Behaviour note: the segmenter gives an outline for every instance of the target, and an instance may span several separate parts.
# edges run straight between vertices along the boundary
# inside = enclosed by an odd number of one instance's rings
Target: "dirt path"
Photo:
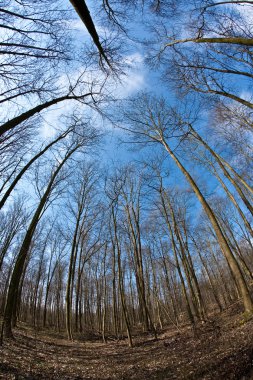
[[[209,379],[218,380],[240,379],[249,372],[252,365],[253,355],[253,320],[244,324],[240,315],[232,315],[232,310],[228,310],[211,322],[198,328],[197,332],[198,336],[194,337],[189,327],[185,327],[181,333],[171,330],[164,331],[156,341],[146,336],[135,338],[135,347],[131,349],[126,346],[126,342],[112,342],[105,344],[98,342],[69,342],[63,339],[57,339],[39,333],[35,340],[33,331],[25,329],[16,331],[16,341],[6,341],[0,351],[0,379],[77,379],[164,379]]]

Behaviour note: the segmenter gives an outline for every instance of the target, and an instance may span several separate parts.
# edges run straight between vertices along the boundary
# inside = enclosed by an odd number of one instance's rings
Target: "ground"
[[[97,341],[78,341],[70,342],[53,333],[37,332],[25,326],[20,327],[15,331],[16,341],[6,340],[0,350],[0,379],[48,379],[74,380],[81,379],[134,379],[138,380],[149,379],[184,379],[195,380],[200,379],[227,380],[232,379],[245,380],[251,379],[251,368],[253,364],[253,319],[246,321],[237,303],[221,314],[214,316],[206,323],[197,327],[195,334],[189,326],[182,326],[179,331],[172,327],[161,332],[156,341],[152,336],[142,335],[134,338],[135,344],[134,348],[129,348],[126,341],[108,340],[107,344]]]

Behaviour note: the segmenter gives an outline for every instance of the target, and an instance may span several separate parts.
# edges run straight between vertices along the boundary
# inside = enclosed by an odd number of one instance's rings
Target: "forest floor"
[[[203,325],[198,326],[194,337],[192,329],[188,326],[181,327],[179,331],[172,327],[161,332],[156,341],[152,336],[140,335],[134,338],[135,344],[133,348],[128,348],[126,340],[118,341],[108,340],[107,344],[97,341],[78,341],[70,342],[56,334],[43,332],[36,332],[24,326],[15,331],[15,341],[5,340],[0,350],[0,379],[59,379],[63,380],[92,379],[139,379],[187,379],[191,380],[204,379],[226,380],[231,379],[253,379],[253,319],[245,322],[237,303]]]

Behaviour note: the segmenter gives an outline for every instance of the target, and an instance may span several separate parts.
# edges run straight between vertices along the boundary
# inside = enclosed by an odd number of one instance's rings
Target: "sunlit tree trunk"
[[[129,318],[126,306],[125,296],[124,289],[122,274],[121,261],[121,251],[120,244],[118,239],[117,224],[116,216],[114,206],[112,206],[112,215],[113,221],[114,235],[114,239],[116,247],[117,252],[118,272],[118,279],[119,289],[121,301],[123,315],[126,326],[128,338],[128,343],[131,348],[133,345],[132,337]]]
[[[24,238],[19,252],[16,260],[9,286],[7,298],[5,307],[4,316],[4,330],[5,336],[10,338],[13,337],[12,328],[12,319],[16,314],[16,307],[18,300],[18,292],[21,278],[23,274],[24,270],[25,263],[31,244],[35,231],[51,192],[56,178],[64,164],[73,153],[77,150],[78,146],[68,152],[65,157],[53,173],[46,189],[33,216],[32,220],[28,228]]]
[[[219,243],[222,251],[226,258],[233,273],[235,279],[240,291],[240,294],[242,298],[245,310],[248,314],[253,312],[253,304],[251,296],[244,278],[239,265],[232,252],[223,234],[216,217],[214,213],[203,195],[195,182],[189,173],[181,163],[170,148],[166,141],[162,137],[162,143],[169,154],[174,161],[185,176],[203,207],[212,225]]]
[[[191,127],[192,134],[196,137],[197,140],[201,142],[201,143],[211,154],[215,159],[225,176],[231,183],[235,188],[240,196],[245,205],[248,209],[253,216],[253,208],[251,204],[245,195],[240,187],[225,167],[224,164],[225,161],[219,157],[220,156],[216,153],[214,151],[201,137],[195,130]],[[253,189],[251,189],[250,186],[246,184],[246,182],[242,180],[242,177],[240,176],[233,170],[234,174],[236,173],[237,175],[237,180],[238,178],[240,182],[242,182],[244,186],[247,185],[247,189],[249,190],[250,189],[250,190],[253,195]],[[227,167],[228,165],[231,170],[231,167],[226,161],[226,165]]]

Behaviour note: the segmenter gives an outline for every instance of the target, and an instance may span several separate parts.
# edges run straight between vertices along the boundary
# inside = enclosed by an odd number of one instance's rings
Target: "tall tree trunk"
[[[235,188],[240,196],[245,205],[253,216],[253,208],[249,201],[246,197],[242,190],[235,180],[233,178],[225,167],[223,163],[226,161],[222,159],[221,159],[218,154],[214,152],[214,151],[201,137],[191,126],[191,130],[193,135],[197,140],[201,142],[201,143],[211,154],[215,159],[225,176],[231,183]],[[253,189],[251,189],[247,184],[247,188],[253,195]],[[242,178],[233,170],[237,175],[237,177],[242,183]],[[244,181],[243,182],[244,187],[246,183],[245,181]],[[228,167],[228,162],[226,164]],[[230,165],[229,166],[232,169]]]
[[[25,262],[27,257],[34,233],[50,194],[57,176],[64,164],[73,153],[77,150],[78,146],[68,152],[62,161],[52,175],[48,185],[44,193],[34,214],[31,222],[28,228],[24,238],[19,252],[16,260],[12,275],[9,286],[7,298],[5,307],[4,316],[4,332],[5,336],[11,338],[13,337],[12,328],[12,323],[11,325],[12,318],[16,313],[16,309],[18,293],[21,278],[23,274],[24,270]]]
[[[121,260],[121,250],[118,238],[117,227],[116,215],[115,214],[114,206],[112,206],[112,214],[114,231],[114,235],[115,243],[117,251],[118,267],[118,278],[120,295],[122,307],[122,310],[127,331],[128,339],[128,343],[130,347],[133,347],[132,335],[131,332],[130,323],[127,310],[125,298],[124,288],[122,275]]]
[[[224,236],[217,220],[214,213],[203,195],[195,182],[189,173],[181,163],[170,148],[165,140],[163,138],[162,143],[167,151],[185,176],[203,207],[212,225],[217,238],[219,244],[224,255],[229,263],[231,269],[236,280],[243,301],[245,312],[249,313],[253,313],[253,304],[252,299],[243,275],[237,261],[234,256]]]

